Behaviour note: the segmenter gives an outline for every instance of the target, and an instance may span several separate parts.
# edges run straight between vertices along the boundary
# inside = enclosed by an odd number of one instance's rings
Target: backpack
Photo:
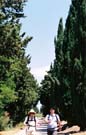
[[[26,121],[26,124],[28,124],[28,121],[31,121],[31,120],[29,120],[29,116],[27,116],[27,121]],[[34,115],[34,120],[36,124],[36,119]],[[32,121],[33,121],[33,120]]]

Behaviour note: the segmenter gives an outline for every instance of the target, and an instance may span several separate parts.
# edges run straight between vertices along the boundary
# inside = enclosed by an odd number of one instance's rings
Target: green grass
[[[43,114],[42,113],[38,113],[37,112],[36,117],[43,117]]]

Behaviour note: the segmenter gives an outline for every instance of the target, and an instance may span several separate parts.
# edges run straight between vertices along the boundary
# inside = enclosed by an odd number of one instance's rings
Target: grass
[[[43,117],[43,114],[42,113],[38,113],[37,112],[36,117]]]
[[[1,130],[0,135],[13,135],[19,131],[19,129],[17,128],[13,129],[12,129],[8,131],[2,131]]]
[[[0,135],[13,135],[19,131],[20,129],[24,128],[24,125],[22,121],[21,123],[17,124],[14,128],[4,131],[0,131]]]

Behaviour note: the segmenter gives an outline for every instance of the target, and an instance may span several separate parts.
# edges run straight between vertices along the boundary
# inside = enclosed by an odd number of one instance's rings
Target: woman
[[[26,135],[36,135],[36,129],[37,117],[35,116],[36,112],[32,109],[28,112],[28,114],[25,119],[24,124],[26,127]]]

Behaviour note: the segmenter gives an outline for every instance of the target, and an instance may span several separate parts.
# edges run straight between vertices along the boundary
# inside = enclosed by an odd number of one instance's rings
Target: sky
[[[31,42],[30,41],[26,49],[26,55],[29,54],[30,54],[31,58],[31,62],[29,66],[30,68],[31,66],[31,72],[37,80],[39,84],[43,78],[45,74],[46,74],[50,67],[51,63],[53,63],[54,57],[55,59],[54,40],[55,35],[56,37],[58,26],[59,20],[62,16],[63,20],[63,23],[65,28],[65,23],[68,13],[71,2],[71,0],[28,0],[28,1],[25,6],[24,11],[24,13],[26,17],[22,21],[22,32],[26,32],[26,35],[34,37],[33,38]]]

